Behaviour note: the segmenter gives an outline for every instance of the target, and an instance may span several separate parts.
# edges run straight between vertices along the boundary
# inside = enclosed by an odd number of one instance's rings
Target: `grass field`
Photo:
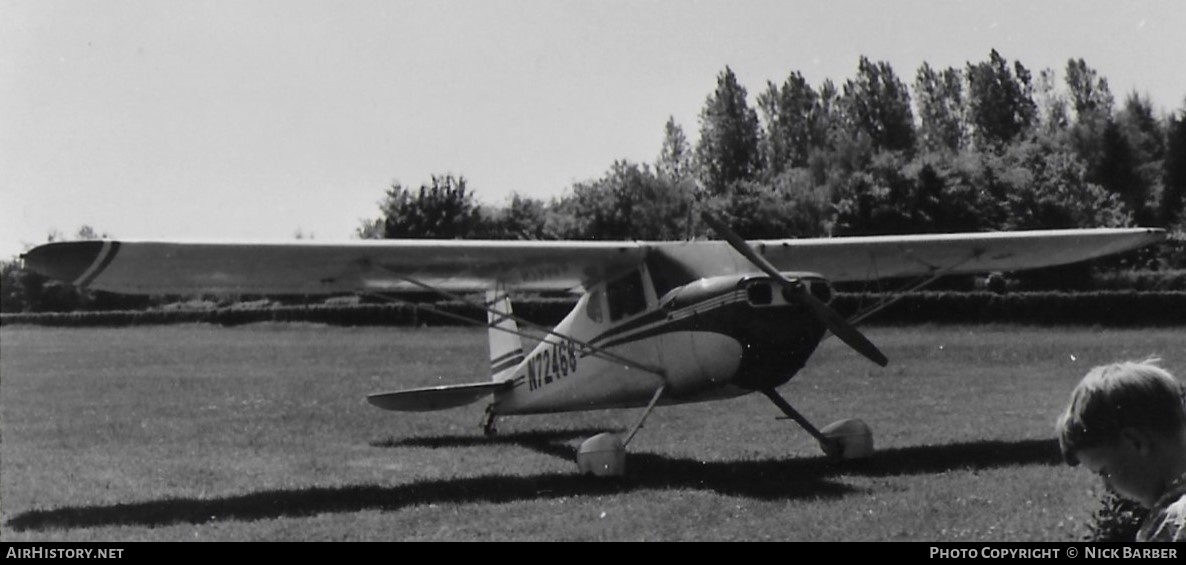
[[[878,453],[870,462],[835,464],[822,459],[812,439],[760,396],[658,409],[630,447],[627,479],[599,480],[577,475],[573,457],[580,440],[604,430],[623,430],[641,414],[633,410],[505,418],[498,438],[486,439],[478,428],[483,404],[439,413],[402,414],[379,411],[365,402],[367,392],[482,379],[486,363],[485,331],[456,328],[339,328],[293,324],[223,328],[199,325],[104,329],[0,328],[0,538],[6,541],[91,540],[785,540],[1057,541],[1082,539],[1103,491],[1093,476],[1061,465],[1052,424],[1075,383],[1093,364],[1160,353],[1171,371],[1186,375],[1186,334],[1180,329],[1138,330],[947,326],[867,329],[868,335],[892,359],[888,369],[878,369],[833,339],[825,343],[800,375],[779,390],[817,425],[856,416],[873,426]]]

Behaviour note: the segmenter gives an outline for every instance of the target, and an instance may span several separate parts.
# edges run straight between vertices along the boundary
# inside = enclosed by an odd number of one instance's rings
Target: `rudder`
[[[513,376],[514,370],[524,359],[522,344],[517,324],[512,316],[512,311],[509,297],[504,290],[489,290],[486,294],[486,302],[488,309],[488,327],[491,370],[491,380],[495,382],[505,381]]]

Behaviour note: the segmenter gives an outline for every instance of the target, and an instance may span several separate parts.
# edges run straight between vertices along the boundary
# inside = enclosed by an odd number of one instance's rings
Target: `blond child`
[[[1159,366],[1157,358],[1139,362],[1126,362],[1094,367],[1073,390],[1068,406],[1058,422],[1061,449],[1065,461],[1072,466],[1080,463],[1103,479],[1106,485],[1120,495],[1133,500],[1150,509],[1137,535],[1137,541],[1186,541],[1186,388],[1167,371]]]

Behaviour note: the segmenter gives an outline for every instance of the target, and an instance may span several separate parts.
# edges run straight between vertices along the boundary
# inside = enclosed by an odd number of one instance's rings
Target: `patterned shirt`
[[[1157,502],[1148,514],[1136,536],[1137,542],[1186,542],[1186,474],[1170,485],[1169,489]]]

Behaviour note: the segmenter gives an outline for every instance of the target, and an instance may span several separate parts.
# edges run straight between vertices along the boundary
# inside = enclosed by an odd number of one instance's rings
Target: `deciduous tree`
[[[708,97],[700,115],[701,126],[700,137],[696,150],[697,165],[703,185],[711,195],[723,194],[735,181],[752,179],[761,170],[760,136],[759,121],[756,111],[748,105],[746,89],[741,86],[732,70],[727,67],[717,76],[717,86],[713,94]]]
[[[665,124],[663,141],[660,153],[655,163],[655,171],[662,178],[674,181],[680,182],[693,176],[694,153],[681,126],[676,123],[672,115]]]
[[[1099,76],[1096,70],[1088,66],[1083,58],[1068,60],[1066,68],[1066,83],[1068,87],[1070,103],[1075,115],[1076,122],[1082,124],[1086,122],[1105,123],[1111,119],[1114,100],[1109,88],[1106,78]]]
[[[567,237],[575,239],[642,240],[662,240],[681,239],[686,235],[693,198],[686,183],[678,183],[659,177],[647,166],[620,160],[615,162],[602,178],[574,185],[572,193],[557,204],[571,222],[565,231]]]
[[[999,148],[1013,141],[1035,123],[1037,108],[1032,96],[1032,87],[1030,73],[1020,62],[1016,62],[1011,70],[1007,60],[994,49],[988,61],[974,64],[969,63],[967,69],[970,123],[973,129],[973,139],[981,148]]]
[[[764,118],[766,134],[765,163],[768,178],[776,177],[788,169],[806,167],[810,151],[822,142],[819,96],[799,72],[795,71],[779,86],[769,81],[766,90],[758,98],[758,106]]]
[[[1186,207],[1186,108],[1167,119],[1166,134],[1166,150],[1164,162],[1164,181],[1160,209],[1163,223],[1168,226],[1177,224],[1183,220],[1183,211]]]
[[[357,232],[360,237],[372,237],[380,234],[384,238],[429,238],[433,239],[480,238],[488,235],[489,226],[468,188],[465,178],[448,175],[432,176],[429,184],[422,185],[416,190],[408,189],[398,182],[393,184],[380,204],[382,218],[365,222]],[[382,231],[378,230],[381,222]]]
[[[949,68],[937,72],[925,62],[918,70],[914,86],[920,121],[919,132],[920,149],[927,151],[941,151],[957,152],[965,146],[967,135],[965,124],[965,101],[963,85],[963,74],[959,69]]]
[[[861,56],[857,76],[844,84],[841,102],[845,118],[853,134],[867,136],[872,142],[875,149],[894,151],[913,151],[915,135],[910,95],[906,86],[896,75],[888,62],[873,63],[867,57]]]

